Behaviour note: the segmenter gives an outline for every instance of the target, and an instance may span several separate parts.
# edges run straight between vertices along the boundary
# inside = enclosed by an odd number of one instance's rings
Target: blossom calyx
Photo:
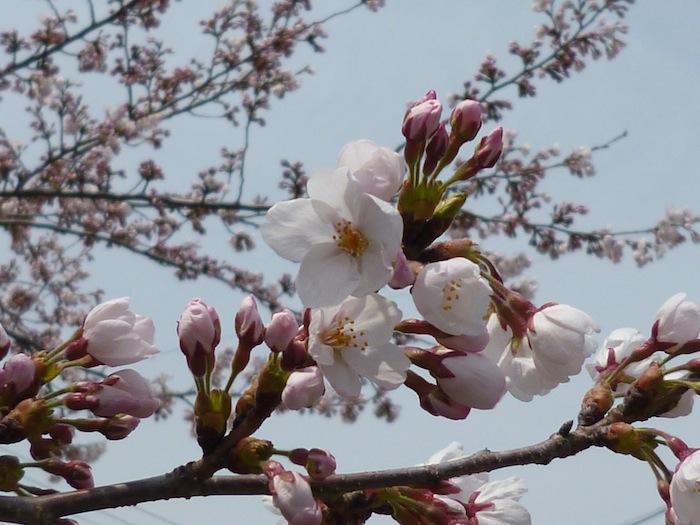
[[[214,389],[207,393],[199,392],[196,397],[194,410],[195,418],[195,428],[199,445],[205,453],[209,452],[215,448],[223,437],[226,431],[228,419],[231,413],[231,398],[229,394],[222,390]]]
[[[215,309],[207,305],[200,299],[193,299],[181,314],[177,324],[177,332],[179,339],[180,348],[187,360],[188,367],[194,376],[202,377],[214,368],[215,360],[215,350],[220,341],[221,333],[221,325],[219,317]]]
[[[263,474],[263,464],[274,454],[274,447],[272,442],[252,437],[246,437],[239,441],[229,454],[227,468],[233,472],[239,474]]]
[[[579,425],[584,426],[589,426],[599,421],[605,416],[612,406],[614,402],[614,398],[612,390],[610,386],[607,382],[602,382],[597,384],[586,393],[583,398],[580,411],[578,417]]]

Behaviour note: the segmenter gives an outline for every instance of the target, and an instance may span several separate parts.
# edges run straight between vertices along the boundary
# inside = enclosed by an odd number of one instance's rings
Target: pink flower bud
[[[42,463],[42,469],[51,474],[61,477],[72,487],[78,489],[89,489],[94,487],[94,482],[92,477],[90,465],[82,461],[75,461],[63,462],[57,459],[49,459]]]
[[[159,352],[153,344],[155,332],[153,321],[149,318],[134,314],[129,308],[129,298],[125,297],[102,303],[91,310],[88,314],[83,324],[83,339],[88,343],[83,349],[101,363],[110,366],[119,366],[134,363]]]
[[[449,137],[444,124],[440,124],[437,130],[432,137],[426,148],[426,156],[423,168],[423,172],[426,174],[431,174],[447,150],[449,139]]]
[[[335,473],[336,467],[336,461],[334,456],[326,451],[314,448],[310,450],[307,457],[306,468],[309,475],[312,479],[318,480],[322,480]]]
[[[11,341],[7,333],[2,325],[0,325],[0,359],[3,359],[8,353],[11,346]]]
[[[12,392],[16,395],[22,394],[34,384],[36,368],[31,358],[25,354],[15,354],[6,362],[0,374],[0,378],[1,386],[7,389],[12,388]]]
[[[292,372],[289,377],[282,393],[282,401],[285,407],[291,410],[298,410],[303,408],[312,406],[323,394],[325,390],[323,375],[317,366],[311,366]]]
[[[394,271],[390,281],[389,282],[389,286],[394,289],[401,289],[412,285],[415,281],[415,275],[409,264],[404,252],[400,249],[396,256],[396,260],[394,264]]]
[[[479,169],[489,168],[494,166],[500,157],[502,150],[503,144],[502,140],[503,136],[503,127],[498,127],[485,137],[482,138],[477,147],[473,157],[475,163]]]
[[[86,396],[97,401],[96,407],[84,407],[91,409],[96,416],[109,417],[119,414],[126,414],[136,417],[143,418],[151,416],[160,405],[159,401],[154,397],[149,383],[137,371],[126,369],[112,374],[101,382],[101,388],[92,395]]]
[[[427,142],[429,138],[433,135],[438,128],[442,110],[442,106],[438,101],[433,98],[426,99],[425,97],[409,108],[404,117],[402,128],[402,132],[407,140],[417,142]],[[427,96],[432,92],[428,92]]]
[[[299,328],[296,318],[290,310],[286,309],[273,315],[270,323],[266,329],[264,338],[265,342],[272,351],[277,352],[283,352],[295,337]]]
[[[193,375],[201,377],[213,369],[215,362],[214,354],[221,337],[221,324],[217,313],[214,308],[208,306],[199,299],[193,299],[181,314],[177,324],[180,348],[185,356],[189,367]]]
[[[302,476],[295,472],[284,471],[273,476],[270,481],[270,487],[273,497],[273,502],[290,525],[320,525],[322,521],[322,511],[315,499],[308,483]]]
[[[290,343],[284,351],[282,356],[281,365],[284,370],[292,371],[295,370],[304,364],[308,357],[308,353],[306,347],[306,339],[302,340],[297,337]]]
[[[479,409],[492,409],[499,402],[506,390],[506,379],[504,374],[498,366],[488,358],[478,353],[465,353],[460,355],[455,353],[443,359],[442,364],[452,373],[454,377],[437,377],[438,386],[448,397],[461,405]]]
[[[264,329],[264,325],[258,311],[255,299],[252,295],[248,295],[242,302],[239,310],[236,314],[234,323],[236,333],[241,343],[245,343],[252,347],[259,345],[263,341]]]
[[[66,445],[72,443],[74,434],[74,430],[70,425],[58,423],[52,426],[49,431],[49,434],[55,443],[59,445]]]
[[[480,103],[473,100],[464,100],[455,106],[452,112],[450,120],[452,131],[462,142],[472,141],[479,131],[482,125],[481,116],[482,112]]]

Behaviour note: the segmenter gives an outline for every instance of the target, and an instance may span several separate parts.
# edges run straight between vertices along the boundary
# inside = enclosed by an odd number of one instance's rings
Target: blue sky
[[[616,61],[592,63],[583,73],[560,85],[542,81],[536,99],[516,102],[516,109],[506,114],[503,124],[535,148],[559,144],[564,151],[576,146],[598,144],[627,129],[629,137],[596,156],[597,177],[580,181],[562,172],[552,175],[546,186],[555,199],[580,201],[591,207],[583,225],[628,228],[653,224],[669,206],[699,208],[700,185],[695,160],[700,144],[700,108],[695,99],[700,78],[697,55],[700,39],[693,22],[700,18],[700,4],[690,1],[641,3],[631,9],[629,46]],[[328,24],[327,54],[308,56],[317,74],[305,79],[301,90],[273,103],[266,127],[255,129],[248,165],[249,181],[246,196],[276,194],[280,159],[303,160],[310,171],[332,166],[343,144],[364,137],[392,147],[400,141],[400,124],[405,102],[434,87],[445,101],[476,68],[487,50],[506,58],[509,40],[528,41],[537,20],[524,0],[435,0],[388,0],[387,7],[375,15],[362,10]],[[315,446],[332,450],[342,472],[417,464],[452,440],[462,441],[467,451],[510,448],[540,441],[576,414],[579,401],[591,381],[584,373],[548,396],[526,404],[507,397],[495,411],[475,412],[464,422],[441,421],[420,410],[409,392],[398,392],[394,399],[405,401],[400,419],[390,426],[364,415],[356,425],[292,414],[274,418],[258,433],[283,448]],[[529,250],[523,240],[486,242],[486,247],[502,250],[525,250],[534,262],[527,275],[539,280],[538,302],[553,300],[574,305],[590,313],[602,327],[601,339],[615,327],[633,326],[646,331],[660,303],[679,290],[700,302],[700,246],[681,246],[659,262],[638,270],[630,258],[617,265],[576,254],[554,262]],[[531,490],[524,500],[537,525],[621,524],[660,506],[652,475],[643,463],[598,449],[543,467],[511,468],[492,476],[522,475]],[[107,297],[130,295],[137,311],[155,318],[162,355],[138,368],[146,374],[171,373],[175,385],[187,386],[189,379],[175,339],[175,320],[190,297],[199,296],[217,308],[224,321],[224,340],[232,341],[232,317],[242,296],[209,281],[175,283],[169,271],[115,251],[99,250],[91,282],[105,290]],[[147,422],[128,440],[111,444],[108,452],[93,468],[99,484],[162,473],[199,455],[186,423],[176,416],[164,423]],[[240,137],[224,125],[201,119],[172,125],[173,137],[159,154],[174,190],[186,188],[199,169],[216,161],[220,145],[236,146]],[[255,498],[220,497],[143,505],[180,524],[205,519],[211,524],[276,523]],[[212,252],[232,258],[236,265],[261,267],[272,277],[294,269],[263,248],[250,254],[234,254],[227,249],[225,234],[215,228],[204,243]],[[167,34],[174,39],[200,13],[202,2],[174,6]],[[700,443],[697,413],[686,418],[662,423],[664,428],[680,435],[691,444]],[[160,521],[131,508],[110,511],[130,523],[148,525]],[[101,523],[118,522],[105,513],[92,513],[87,519]],[[35,14],[29,7],[15,15],[30,22]],[[96,103],[110,105],[109,94],[94,95]],[[322,3],[324,9],[346,4],[336,0]],[[1,9],[17,3],[0,0]],[[388,523],[378,517],[369,523]],[[123,159],[127,167],[135,157]]]

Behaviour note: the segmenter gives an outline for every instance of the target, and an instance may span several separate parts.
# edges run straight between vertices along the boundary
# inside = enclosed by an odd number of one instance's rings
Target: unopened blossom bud
[[[695,304],[686,299],[686,294],[682,293],[678,293],[670,298],[664,303],[656,314],[655,327],[655,336],[656,340],[662,343],[682,344],[690,340],[698,338],[700,330],[700,308]]]
[[[476,336],[468,335],[461,335],[457,336],[447,335],[439,335],[435,336],[438,343],[446,348],[462,352],[469,352],[473,353],[482,351],[487,345],[489,341],[489,336],[487,332]]]
[[[153,321],[149,318],[134,314],[129,308],[129,298],[124,297],[102,303],[91,310],[86,317],[82,329],[82,339],[86,342],[83,349],[100,363],[110,366],[119,366],[134,363],[159,352],[157,348],[153,345],[155,332]]]
[[[252,347],[259,345],[263,341],[264,331],[265,327],[259,314],[256,301],[252,295],[248,295],[242,302],[240,307],[235,317],[235,330],[240,342],[244,342],[248,345]]]
[[[493,167],[501,156],[503,144],[503,127],[498,127],[485,137],[482,138],[474,153],[473,161],[478,170]]]
[[[96,416],[109,417],[120,413],[142,418],[150,417],[159,407],[160,403],[154,396],[149,382],[136,371],[129,369],[125,369],[114,373],[101,382],[101,387],[93,394],[87,397],[94,397],[98,404],[91,409]]]
[[[71,444],[73,440],[74,432],[73,427],[66,424],[58,423],[49,428],[49,434],[55,443],[59,445],[64,445]]]
[[[0,359],[4,359],[8,352],[11,346],[11,341],[7,333],[2,325],[0,323]]]
[[[286,384],[282,393],[282,402],[287,409],[294,410],[298,410],[309,407],[316,403],[324,393],[325,389],[323,376],[319,368],[315,366],[312,366],[293,371],[289,376]]]
[[[32,359],[25,354],[15,354],[7,361],[0,372],[0,387],[6,389],[10,389],[14,395],[20,395],[30,388],[34,384],[36,371],[36,367]]]
[[[433,135],[426,148],[426,155],[423,167],[423,172],[427,175],[431,174],[444,155],[447,149],[449,137],[444,124],[440,124],[437,130]]]
[[[299,326],[295,316],[289,309],[284,309],[283,311],[275,313],[265,331],[265,335],[264,340],[268,347],[274,352],[283,352],[292,341],[298,332]]]
[[[295,472],[289,471],[283,471],[272,476],[269,483],[274,505],[279,509],[289,525],[320,525],[322,521],[322,512],[318,503],[315,499],[308,483],[302,476]]]
[[[464,100],[457,104],[453,110],[450,119],[450,123],[452,132],[462,143],[473,140],[481,128],[482,122],[481,118],[482,112],[480,103],[473,100]]]
[[[613,393],[610,385],[606,382],[602,382],[597,384],[586,393],[581,404],[581,409],[578,416],[579,424],[583,426],[589,426],[601,420],[613,405],[614,399]]]
[[[314,448],[314,449],[309,450],[305,467],[310,477],[316,480],[322,480],[335,473],[336,467],[336,461],[334,456],[326,451]]]
[[[391,288],[396,289],[401,289],[411,285],[415,282],[415,275],[402,249],[398,251],[394,265],[394,269],[391,280],[388,283]]]
[[[221,332],[221,324],[216,310],[212,307],[207,306],[201,299],[193,299],[181,314],[177,324],[177,332],[179,339],[180,348],[187,360],[188,366],[194,376],[201,377],[214,368],[215,362],[215,350],[220,340]]]
[[[442,359],[442,365],[448,369],[453,375],[452,377],[437,377],[437,383],[441,390],[451,399],[461,405],[479,409],[492,409],[499,402],[506,390],[506,377],[499,367],[488,358],[478,353],[455,353]]]
[[[486,324],[484,319],[492,291],[485,279],[480,274],[480,268],[472,262],[462,257],[456,257],[448,260],[427,264],[417,277],[411,292],[417,309],[428,322],[447,334],[480,336],[486,333]]]
[[[89,489],[94,487],[94,483],[91,471],[90,465],[82,461],[74,461],[64,462],[58,459],[52,458],[41,463],[41,468],[51,474],[61,477],[72,487],[78,489]]]
[[[681,525],[687,524],[692,525],[700,522],[700,493],[697,488],[700,484],[700,451],[696,450],[681,461],[672,477],[670,485],[670,494],[671,506],[677,518],[676,524]]]
[[[425,142],[435,133],[439,126],[442,109],[442,105],[436,99],[428,99],[420,101],[411,107],[409,109],[404,117],[402,128],[402,132],[404,136],[408,141],[417,142]]]

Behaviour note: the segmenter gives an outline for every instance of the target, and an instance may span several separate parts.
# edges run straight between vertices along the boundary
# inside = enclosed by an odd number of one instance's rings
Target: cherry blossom
[[[265,331],[264,341],[273,352],[283,352],[291,342],[297,333],[299,328],[295,315],[288,309],[284,309],[283,311],[275,313]]]
[[[491,289],[480,273],[479,266],[461,256],[448,260],[427,264],[418,275],[411,291],[417,309],[426,320],[447,334],[454,335],[484,336],[486,332],[486,310],[490,302]]]
[[[248,295],[243,300],[234,320],[234,327],[240,342],[250,344],[248,345],[256,346],[262,342],[265,328],[257,308],[257,304],[253,295]]]
[[[695,304],[686,299],[686,294],[682,293],[678,293],[669,298],[661,307],[657,313],[656,318],[657,326],[656,337],[657,341],[662,342],[678,344],[682,344],[690,340],[697,338],[700,331],[700,308]]]
[[[561,383],[568,382],[570,377],[579,373],[585,360],[595,349],[595,343],[590,334],[599,330],[590,317],[582,311],[566,305],[551,305],[540,309],[533,316],[528,325],[526,336],[522,338],[514,338],[511,329],[502,327],[496,315],[492,315],[487,326],[491,339],[483,353],[495,361],[506,375],[508,391],[515,397],[523,401],[530,401],[534,395],[544,395]]]
[[[479,131],[482,125],[481,114],[481,106],[479,102],[472,100],[465,100],[458,103],[454,108],[451,115],[450,120],[452,131],[464,142],[473,140]]]
[[[390,201],[396,194],[403,181],[406,170],[406,165],[401,155],[388,148],[379,146],[368,140],[359,140],[345,145],[341,151],[338,161],[338,167],[345,167],[349,169],[351,178],[359,183],[363,191],[385,201]]]
[[[315,360],[324,376],[341,396],[355,398],[360,394],[363,376],[380,387],[388,390],[396,388],[404,382],[410,362],[399,347],[390,341],[394,326],[401,320],[402,314],[395,303],[377,294],[372,294],[358,298],[348,298],[338,306],[312,310],[309,331],[308,352]]]
[[[221,332],[221,324],[215,308],[207,306],[201,299],[193,299],[182,313],[177,323],[177,331],[179,338],[181,351],[185,354],[189,368],[195,376],[203,376],[208,370],[212,370],[214,366],[214,351],[220,340]]]
[[[297,472],[283,470],[272,476],[269,484],[273,499],[273,503],[290,525],[320,525],[322,518],[322,512],[319,505],[314,498],[308,482]]]
[[[455,522],[473,525],[528,525],[532,522],[529,513],[519,500],[527,491],[524,481],[516,477],[512,477],[502,480],[490,481],[487,473],[450,478],[449,482],[460,491],[444,496],[436,496],[446,504],[452,514],[456,514],[460,518]],[[453,442],[430,458],[428,464],[442,463],[458,459],[464,456],[461,444],[457,442]]]
[[[613,370],[626,358],[635,350],[645,343],[646,339],[639,331],[633,328],[618,328],[609,334],[603,344],[595,354],[593,362],[586,364],[586,368],[593,379],[597,380],[601,373]],[[639,377],[654,359],[648,358],[638,362],[632,363],[625,368],[625,374],[635,378]],[[615,389],[619,393],[626,391],[629,385],[621,381]]]
[[[700,482],[700,452],[697,449],[681,461],[672,477],[670,485],[670,493],[671,505],[676,518],[675,525],[696,525],[700,524],[700,492],[698,492],[698,486]]]
[[[154,339],[155,327],[151,319],[133,313],[129,308],[129,298],[124,297],[105,302],[92,309],[88,314],[83,324],[83,333],[82,337],[87,343],[86,352],[100,362],[110,366],[119,366],[137,362],[158,353],[158,349],[153,344]]]
[[[102,386],[94,395],[98,402],[97,406],[93,411],[97,416],[110,417],[120,413],[126,414],[140,418],[150,417],[160,405],[159,401],[153,396],[152,390],[147,380],[142,377],[138,372],[130,369],[124,369],[112,374],[102,381]]]
[[[452,377],[437,377],[437,383],[441,390],[450,398],[460,404],[479,409],[491,409],[499,402],[506,390],[506,379],[502,370],[487,357],[478,353],[463,353],[453,352],[454,355],[450,355],[441,360],[442,365],[448,369],[453,375]]]
[[[349,178],[347,168],[341,168],[329,173],[319,174],[311,178],[307,186],[310,199],[296,199],[275,204],[267,213],[267,221],[261,228],[263,238],[281,257],[301,263],[296,282],[297,292],[306,307],[321,307],[337,304],[349,295],[361,296],[376,291],[388,283],[393,273],[393,262],[400,247],[403,229],[401,216],[391,205],[364,192],[358,182]]]
[[[312,366],[293,371],[290,375],[282,393],[282,402],[287,409],[294,410],[298,410],[303,408],[312,406],[325,392],[323,376],[318,367]]]
[[[19,395],[26,391],[35,381],[36,368],[34,363],[30,357],[24,354],[15,354],[6,361],[1,371],[0,369],[0,387],[5,388],[11,387],[14,394]]]

